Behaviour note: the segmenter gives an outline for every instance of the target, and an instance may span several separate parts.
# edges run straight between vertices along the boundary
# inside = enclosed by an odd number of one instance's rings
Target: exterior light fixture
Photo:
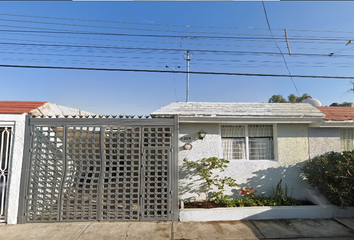
[[[206,134],[206,133],[203,129],[199,131],[198,134],[199,139],[202,140],[205,138]]]
[[[186,150],[191,150],[192,149],[192,145],[189,143],[185,143],[187,144],[184,144],[183,148]]]

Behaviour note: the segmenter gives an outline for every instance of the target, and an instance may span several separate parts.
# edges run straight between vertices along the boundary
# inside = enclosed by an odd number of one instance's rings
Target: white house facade
[[[310,186],[300,177],[303,164],[310,156],[310,146],[316,142],[308,136],[321,135],[321,142],[332,141],[332,135],[319,133],[309,127],[313,125],[320,126],[325,115],[318,109],[309,104],[245,103],[219,103],[197,102],[189,102],[185,103],[173,103],[152,113],[156,117],[179,115],[179,163],[180,169],[179,192],[181,200],[193,198],[205,198],[198,194],[198,182],[183,170],[183,158],[195,161],[214,156],[230,160],[228,168],[223,174],[233,177],[241,187],[252,187],[260,194],[270,195],[281,178],[284,186],[287,185],[290,194],[299,199],[306,199],[307,193],[303,190]],[[228,189],[228,194],[235,197],[239,195],[239,188]],[[207,133],[204,139],[198,139],[198,133],[201,129]],[[317,149],[317,154],[324,153],[323,148]],[[314,154],[316,150],[311,150]]]

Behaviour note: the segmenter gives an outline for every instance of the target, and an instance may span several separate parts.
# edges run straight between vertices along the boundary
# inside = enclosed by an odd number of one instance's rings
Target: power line
[[[150,41],[129,40],[115,39],[93,38],[74,37],[66,36],[55,36],[51,35],[50,37],[63,38],[80,39],[84,40],[115,41],[121,42],[138,43],[142,43],[163,44],[172,44],[177,45],[180,43],[176,42],[172,42]],[[252,45],[254,46],[246,45],[240,45],[220,44],[198,43],[184,43],[184,45],[203,46],[229,47],[233,47],[238,48],[236,47],[251,48],[275,48],[277,47],[269,46],[262,46]],[[68,44],[68,42],[63,42],[47,41],[43,41],[28,39],[5,38],[0,38],[1,39],[5,40],[18,41],[41,42],[56,43],[61,43]],[[12,33],[4,33],[6,34],[10,34],[21,35],[30,36],[49,37],[48,35],[32,34],[20,33],[16,33],[10,32]],[[296,47],[299,49],[316,49],[329,50],[333,51],[333,48],[312,48]],[[91,44],[94,45],[100,45],[98,44]],[[81,43],[76,43],[79,44],[83,44]],[[72,42],[69,42],[70,43],[72,44]],[[337,49],[340,50],[342,49]]]
[[[63,42],[53,41],[49,41],[26,39],[6,38],[0,38],[0,39],[10,41],[32,42],[45,43],[52,43],[56,44],[52,46],[64,45],[62,46],[69,46],[67,45],[74,46],[83,46],[84,44],[88,47],[126,47],[124,46],[108,45],[97,44],[87,43],[83,43],[75,42],[76,43],[70,42]],[[208,45],[215,46],[227,46],[231,47],[234,46],[234,47],[238,45],[221,45],[205,44],[197,44],[195,45],[202,46],[210,46]],[[8,42],[11,44],[19,44],[21,43]],[[167,42],[157,42],[161,44]],[[246,47],[244,46],[239,45],[237,46],[240,47]],[[26,44],[33,44],[31,43],[23,43]],[[257,48],[259,47],[254,47],[253,45],[253,48]],[[133,42],[131,41],[125,41],[128,42]],[[132,47],[130,46],[125,46],[127,47]],[[78,45],[73,45],[73,44],[77,44]],[[265,45],[264,48],[266,48]]]
[[[114,33],[97,32],[81,31],[72,31],[56,29],[60,32],[54,31],[16,30],[8,30],[0,29],[3,34],[15,34],[34,33],[59,34],[63,34],[68,35],[72,34],[79,35],[99,35],[108,36],[131,37],[137,37],[160,38],[175,38],[179,39],[182,38],[191,38],[191,36],[166,35],[158,35],[136,34]],[[228,37],[206,36],[193,36],[197,39],[217,40],[230,41],[236,41],[259,42],[273,42],[273,38],[261,38],[239,37]],[[307,43],[319,45],[320,44],[338,44],[343,45],[343,41],[337,38],[338,42],[323,41],[319,41],[319,39],[306,39],[311,41],[307,41],[295,39],[288,38],[293,44],[302,43]],[[67,38],[89,39],[96,40],[91,38],[84,38],[72,37],[64,36]],[[46,35],[48,36],[43,35],[39,35],[35,35],[36,36],[54,37],[58,37],[60,36]],[[24,28],[33,28],[31,27],[27,27],[13,26],[11,27]],[[116,41],[111,39],[102,39],[100,40],[112,41]],[[283,42],[287,42],[282,38],[277,38]],[[0,25],[4,27],[4,26],[8,27],[10,25]]]
[[[266,14],[269,29],[256,29],[259,30],[270,30],[272,38],[261,38],[260,36],[269,36],[269,34],[235,34],[239,37],[229,38],[213,36],[189,36],[189,37],[220,41],[240,41],[267,42],[274,41],[280,53],[268,51],[231,51],[208,49],[190,49],[191,51],[198,52],[198,61],[208,61],[199,56],[210,54],[218,55],[233,54],[238,56],[245,55],[277,55],[281,54],[285,61],[283,53],[275,40],[275,36],[279,36],[278,40],[285,42],[284,36],[280,35],[274,35],[272,31],[278,31],[271,28]],[[99,34],[112,36],[122,36],[112,33],[83,31],[75,30],[43,28],[36,28],[24,26],[1,25],[6,27],[36,29],[42,29],[59,31],[60,32],[48,31],[22,31],[9,29],[9,30],[0,29],[3,33],[27,35],[36,36],[46,36],[37,34],[28,34],[36,32],[51,34],[49,37],[75,38],[89,40],[114,41],[165,44],[179,44],[177,43],[170,43],[162,41],[156,42],[150,41],[124,40],[96,38],[84,38],[69,36],[71,34]],[[121,54],[123,50],[130,54],[137,51],[142,54],[150,54],[156,51],[162,54],[162,51],[171,53],[171,51],[178,53],[181,49],[169,48],[157,48],[149,47],[147,48],[141,47],[105,45],[86,43],[75,43],[76,45],[69,44],[64,42],[64,44],[46,45],[32,45],[28,44],[22,46],[45,47],[81,47],[89,49],[100,49],[111,48],[115,50],[119,49]],[[293,45],[304,42],[313,44],[326,43],[342,44],[343,39],[324,36],[296,36],[291,37]],[[335,55],[351,48],[339,49],[325,48],[329,52],[324,54],[318,53],[293,53],[293,57],[299,57],[303,56],[308,57],[354,57],[354,55]],[[233,45],[186,43],[185,44],[196,46],[240,47],[259,48],[276,48],[268,46],[251,46]],[[106,27],[104,26],[98,26],[77,24],[73,24],[46,22],[19,20],[8,20],[43,24],[55,24],[82,27]],[[178,39],[185,36],[169,35],[160,35],[126,34],[123,36],[131,37],[169,37]],[[70,20],[86,20],[35,16],[11,14],[0,14],[0,15],[28,17],[35,17],[51,19]],[[257,30],[254,28],[216,27],[209,27],[216,29],[228,29]],[[181,25],[158,24],[155,26],[163,26],[186,27],[190,29],[197,26]],[[17,41],[57,43],[52,41],[43,41],[18,39]],[[138,23],[123,22],[113,21],[108,21],[102,20],[101,22],[121,23],[132,24],[140,24]],[[308,49],[321,50],[321,48],[292,47],[292,49]],[[127,30],[145,30],[150,31],[150,29],[123,28]],[[174,31],[184,33],[184,35],[194,33],[201,33],[194,31],[188,31],[188,33],[180,31]],[[319,39],[325,39],[339,42],[320,42]],[[3,43],[6,44],[14,44],[20,47],[19,43]],[[96,57],[91,55],[80,55],[87,57]],[[63,36],[53,36],[54,33]],[[42,49],[45,51],[49,51],[53,49]],[[154,24],[141,24],[144,25],[156,25]],[[91,22],[95,22],[95,20],[87,20]],[[135,59],[137,57],[126,57]],[[291,75],[289,68],[288,70],[290,77]],[[118,27],[108,27],[109,28],[120,28]],[[224,60],[232,62],[234,60]],[[248,37],[250,36],[257,36],[259,37]],[[87,53],[92,50],[86,50]],[[106,56],[109,58],[114,56]],[[284,28],[279,30],[284,31]],[[9,19],[2,19],[6,21]],[[264,11],[265,7],[263,2]],[[115,53],[118,51],[112,51]]]
[[[115,39],[93,38],[76,37],[66,36],[55,36],[51,35],[50,37],[76,39],[102,41],[116,41],[120,42],[139,43],[165,44],[172,44],[176,45],[180,43],[177,42],[173,42],[149,41],[129,40]],[[220,44],[198,43],[184,43],[184,45],[203,46],[227,47],[244,48],[278,48],[273,46],[241,45]],[[324,48],[304,47],[292,47],[292,49],[298,49],[317,50],[321,50],[336,51],[333,53],[338,53],[349,50],[353,49],[354,47],[343,49]],[[64,42],[48,41],[44,41],[28,39],[4,38],[0,38],[0,39],[14,41],[19,41],[40,42],[55,43],[68,44],[72,44],[72,42]],[[10,34],[30,36],[49,37],[48,35],[32,34],[20,33],[16,33],[10,32],[12,33],[4,33],[6,34]],[[99,46],[99,44],[91,44],[89,45],[94,45]],[[82,43],[75,43],[78,44],[84,44]]]
[[[166,32],[185,33],[185,31],[169,30],[154,29],[150,29],[130,28],[111,26],[90,25],[76,24],[62,23],[54,22],[32,21],[25,20],[11,19],[6,19],[0,18],[1,21],[23,22],[27,23],[44,24],[59,25],[64,26],[85,27],[98,28],[121,29],[127,30],[142,31],[151,31]],[[316,41],[328,38],[328,40],[338,40],[342,41],[348,39],[348,36],[344,36],[333,38],[333,36],[321,36],[321,38],[318,38],[318,36],[301,36],[294,35],[288,39],[294,40],[292,39],[308,39]],[[223,35],[254,36],[270,36],[267,34],[250,34],[244,33],[222,32],[208,32],[192,31],[188,31],[188,33],[201,34],[219,34]],[[284,36],[282,35],[273,35],[273,37],[279,37],[284,38]]]
[[[127,34],[107,33],[78,31],[72,32],[61,30],[65,32],[41,31],[35,31],[29,30],[31,31],[21,30],[0,30],[4,34],[14,34],[35,36],[48,37],[59,37],[79,39],[92,40],[116,41],[135,42],[142,42],[142,41],[125,40],[109,39],[85,38],[76,37],[68,36],[60,36],[33,34],[27,34],[30,33],[36,33],[59,34],[66,34],[64,35],[72,34],[87,35],[91,34],[98,35],[110,36],[131,37],[153,37],[160,38],[158,37],[165,38],[176,38],[178,39],[184,36],[170,35],[155,35]],[[202,39],[224,41],[235,41],[258,42],[273,42],[273,39],[268,39],[270,40],[264,39],[256,38],[228,37],[222,37],[197,36]],[[331,42],[307,41],[291,40],[292,44],[303,43],[308,43],[317,45],[322,43],[329,44],[338,44],[343,45],[343,42]],[[322,49],[320,48],[309,48],[297,47],[295,48],[308,49]],[[177,43],[160,42],[160,43],[175,44]],[[251,46],[254,47],[260,47],[264,48],[267,46]],[[281,42],[287,42],[280,37]],[[143,41],[143,42],[148,43],[153,43],[155,42]],[[200,44],[187,43],[193,45],[198,45]],[[327,49],[333,51],[333,49]],[[204,44],[207,45],[212,45],[210,44]],[[154,43],[159,43],[158,41]]]
[[[121,46],[107,46],[101,45],[103,46],[80,45],[58,44],[45,44],[25,43],[1,42],[0,45],[10,45],[23,46],[46,47],[66,47],[96,49],[105,49],[128,50],[134,50],[141,51],[139,50],[154,51],[165,51],[180,52],[184,50],[176,48],[159,48],[143,47]],[[253,55],[251,54],[268,55],[282,55],[282,52],[279,53],[275,52],[271,52],[249,51],[223,50],[199,49],[191,49],[191,51],[198,52],[211,53],[230,54]],[[311,56],[334,57],[354,57],[354,55],[335,55],[333,56],[328,53],[323,54],[307,53],[292,53],[293,56]]]
[[[217,29],[221,29],[244,30],[268,30],[270,29],[264,28],[260,28],[238,27],[232,27],[212,26],[190,25],[183,25],[171,24],[149,23],[143,22],[141,23],[121,21],[116,21],[92,19],[69,18],[58,17],[48,16],[28,15],[20,14],[0,13],[0,15],[8,16],[25,17],[33,18],[54,19],[59,20],[80,21],[93,22],[112,23],[116,24],[117,23],[122,24],[137,25],[158,26],[177,27],[198,28]],[[353,34],[354,32],[354,31],[334,30],[302,29],[288,29],[289,31],[300,32],[312,32],[335,33],[344,33]],[[274,28],[271,30],[276,31],[284,31],[284,29],[280,29]]]
[[[141,31],[149,31],[164,32],[185,33],[185,31],[171,30],[154,29],[150,29],[146,28],[145,29],[137,28],[129,28],[123,27],[109,26],[89,25],[78,24],[60,23],[50,22],[32,21],[24,20],[12,19],[8,19],[0,18],[0,22],[1,21],[22,22],[27,23],[43,24],[58,25],[64,26],[81,27],[99,28],[120,29],[128,30]],[[213,34],[230,35],[234,35],[255,36],[270,36],[267,34],[250,34],[244,33],[224,32],[208,32],[192,31],[188,31],[188,33],[201,34]],[[282,35],[277,35],[278,37],[282,37]]]
[[[11,25],[6,25],[2,24],[1,27],[16,28],[34,29],[41,30],[46,30],[44,31],[39,31],[43,33],[78,34],[88,34],[99,35],[122,36],[147,37],[157,37],[178,38],[182,38],[180,37],[189,38],[214,39],[233,39],[256,40],[271,40],[274,38],[278,40],[285,40],[285,37],[282,35],[273,35],[267,38],[268,35],[243,34],[232,34],[238,36],[216,36],[194,35],[190,35],[186,36],[184,31],[179,31],[184,35],[169,35],[147,34],[137,34],[117,33],[105,32],[89,31],[75,30],[65,29],[51,28],[35,27]],[[296,41],[303,40],[301,41],[308,40],[315,41],[317,42],[323,40],[340,41],[347,40],[348,37],[339,38],[327,37],[322,38],[317,36],[292,36],[287,39]],[[1,30],[4,31],[15,31],[13,30]],[[39,32],[31,30],[30,32]],[[188,32],[189,34],[194,32]],[[202,33],[208,33],[207,31]],[[161,30],[167,32],[169,31]],[[265,35],[266,37],[261,37]]]
[[[294,49],[302,49],[323,50],[327,50],[334,53],[336,57],[338,55],[337,54],[342,52],[345,51],[353,49],[354,47],[345,49],[322,48],[315,48],[295,47],[291,48]],[[252,48],[267,48],[267,46],[255,46],[235,45],[231,45],[211,44],[186,44],[188,45],[209,46],[237,47]],[[44,41],[28,39],[28,40],[24,39],[4,38],[0,38],[0,39],[12,41],[17,41],[38,42],[48,43],[65,44],[72,44],[72,42],[66,42],[48,41]],[[121,40],[103,39],[94,39],[94,38],[91,40],[110,40],[115,41],[130,42],[152,43],[165,44],[176,44],[178,43],[165,42],[161,42],[141,41]],[[85,43],[77,43],[77,42],[74,44],[81,44],[79,45],[88,44],[94,46],[108,46],[106,45],[95,44]],[[91,39],[89,38],[78,38],[81,39]],[[324,55],[329,56],[329,53]],[[276,47],[269,47],[272,48],[278,48]],[[71,38],[76,38],[74,37],[68,37]],[[113,45],[107,45],[110,46],[115,46]],[[32,35],[34,34],[30,34],[28,35]],[[35,35],[33,36],[37,36],[39,35]],[[44,35],[40,35],[38,36],[42,36]]]
[[[68,26],[79,27],[104,28],[115,29],[119,29],[139,31],[146,31],[167,32],[182,33],[186,33],[186,31],[168,30],[156,29],[152,29],[144,28],[146,29],[136,28],[130,28],[111,26],[88,25],[63,23],[49,22],[33,21],[13,19],[6,19],[0,18],[0,21],[25,22],[26,23],[47,24],[54,25]],[[348,40],[348,36],[339,36],[335,38],[332,37],[334,36],[321,36],[319,39],[319,36],[309,36],[307,35],[303,36],[294,35],[288,38],[291,40],[311,40],[316,41],[325,39],[335,41],[343,41]],[[217,34],[224,35],[247,36],[256,36],[260,37],[265,36],[271,36],[268,34],[250,34],[244,33],[222,32],[208,32],[192,31],[188,31],[188,33],[199,34]],[[285,35],[273,35],[273,37],[277,37],[283,39]]]
[[[279,47],[273,36],[273,35],[270,24],[268,18],[264,2],[263,0],[262,3],[266,19],[266,20],[269,30],[270,31],[273,38],[274,42],[276,45],[278,49],[281,54],[282,57],[287,70],[290,76],[292,82],[298,94],[299,97],[300,95],[300,94],[296,85],[293,79],[289,68],[283,53]]]
[[[184,65],[180,58],[155,57],[151,57],[123,56],[101,55],[91,55],[69,54],[61,54],[39,53],[26,53],[18,52],[0,51],[0,54],[22,55],[35,56],[48,56],[67,57],[65,60],[78,62],[86,62],[78,59],[72,59],[72,57],[87,58],[100,58],[104,60],[107,57],[107,61],[94,61],[102,65],[106,62],[112,62],[108,60],[109,59],[116,59],[121,61],[114,61],[114,63],[128,63],[133,64],[128,60],[132,60],[136,63],[146,64],[146,63],[155,64],[155,66],[159,66],[156,60],[164,60],[165,62],[158,62],[164,64],[167,61],[175,63],[173,64],[180,65]],[[234,59],[224,60],[226,59],[217,59],[198,59],[194,66],[201,66],[208,65],[215,66],[215,64],[219,64],[221,66],[227,66],[235,68],[235,66],[245,68],[264,67],[268,67],[272,68],[276,67],[280,67],[279,61],[263,61],[251,60],[245,61]],[[305,67],[313,67],[317,68],[322,67],[329,67],[329,65],[325,63],[319,63],[297,62],[290,62],[291,66],[296,68]],[[2,58],[8,61],[16,61],[41,62],[45,61],[44,59],[22,58],[20,60],[14,57],[10,58]],[[333,63],[330,65],[336,65],[341,68],[348,68],[353,66],[346,62],[341,62],[339,63]],[[64,60],[56,59],[52,58],[51,60],[64,61]],[[154,63],[150,60],[155,60]],[[138,60],[137,62],[134,60]],[[147,60],[149,61],[142,61]]]
[[[30,56],[34,55],[41,56],[49,56],[70,57],[74,57],[97,58],[107,58],[126,59],[139,59],[160,60],[177,61],[181,62],[181,59],[176,57],[152,57],[130,56],[123,56],[101,55],[94,55],[72,54],[49,53],[37,52],[27,52],[5,51],[0,51],[0,54],[22,55],[26,55]],[[214,58],[210,59],[202,58],[198,58],[198,61],[194,63],[197,65],[202,64],[206,64],[202,62],[210,62],[215,63],[220,62],[231,63],[235,63],[242,64],[242,62],[250,63],[259,65],[257,64],[272,63],[279,63],[283,61],[268,61],[248,60],[244,61],[239,59],[220,59]],[[289,62],[292,64],[298,64],[297,67],[306,65],[308,67],[322,65],[327,63],[321,62],[316,63],[316,62],[311,65],[307,62],[301,61],[303,62]],[[330,63],[333,65],[344,65],[349,67],[353,65],[346,62],[340,62],[338,63]],[[269,64],[266,66],[275,66]],[[227,65],[233,66],[233,64],[229,64]],[[254,67],[256,65],[249,65]]]
[[[124,69],[98,68],[76,67],[68,67],[46,66],[41,66],[19,65],[7,65],[1,64],[0,67],[19,68],[45,69],[76,70],[81,70],[104,71],[112,71],[119,72],[117,71],[126,72],[139,72],[162,73],[182,73],[184,74],[188,71],[183,71],[161,70],[157,70],[135,69]],[[289,77],[289,75],[279,74],[267,74],[245,73],[240,73],[218,72],[211,72],[193,71],[189,71],[188,73],[192,74],[215,75],[219,75],[242,76],[249,76],[272,77]],[[303,78],[329,79],[350,79],[354,80],[354,77],[342,76],[323,76],[317,75],[319,76],[313,75],[292,75],[292,77]]]
[[[249,30],[266,30],[268,29],[259,28],[255,28],[235,27],[225,27],[217,26],[219,27],[207,26],[187,25],[180,25],[168,24],[148,23],[139,23],[120,21],[116,21],[100,20],[84,19],[72,18],[52,17],[47,16],[29,15],[12,14],[6,13],[0,13],[0,15],[14,16],[21,17],[41,18],[50,19],[62,20],[79,21],[97,22],[112,23],[128,24],[139,25],[159,26],[176,27],[199,28],[220,29],[228,29]]]
[[[254,28],[234,27],[224,27],[200,26],[194,25],[196,26],[190,25],[182,25],[168,24],[148,23],[138,23],[134,22],[116,21],[100,20],[84,19],[72,18],[52,17],[47,16],[29,15],[11,14],[7,13],[0,13],[0,15],[12,16],[23,17],[39,18],[52,19],[60,20],[81,21],[95,22],[114,23],[126,24],[141,25],[159,26],[176,27],[185,27],[192,28],[190,27],[199,28],[222,29],[237,29],[258,30],[265,30],[267,29],[258,28]]]
[[[61,29],[45,28],[35,27],[19,26],[11,25],[6,25],[2,24],[0,27],[16,28],[33,29],[38,29],[36,30],[31,30],[27,31],[23,30],[11,30],[13,29],[5,30],[0,30],[3,32],[28,32],[32,33],[65,34],[74,34],[97,35],[113,36],[136,37],[153,37],[158,38],[156,37],[165,38],[196,38],[200,39],[219,40],[219,39],[224,40],[261,40],[266,41],[272,39],[265,37],[266,38],[256,37],[246,37],[224,36],[216,36],[194,35],[170,35],[148,34],[139,34],[117,33],[104,32],[90,31],[73,30]],[[283,37],[280,37],[279,40],[283,39]]]
[[[83,34],[90,35],[88,34],[96,35],[117,36],[140,37],[151,37],[174,38],[181,38],[181,37],[189,39],[189,38],[202,39],[210,39],[208,40],[217,39],[226,40],[231,39],[231,40],[235,39],[248,40],[271,40],[271,37],[261,37],[261,35],[253,35],[249,36],[246,34],[240,34],[237,36],[217,36],[195,35],[185,35],[185,31],[180,33],[184,33],[184,35],[179,35],[145,34],[140,34],[118,33],[106,32],[88,31],[76,30],[62,29],[52,28],[32,27],[26,26],[6,25],[2,24],[0,27],[14,28],[35,29],[37,30],[31,30],[27,31],[23,30],[14,30],[10,29],[6,30],[2,29],[1,32],[28,32],[33,33],[66,34]],[[323,39],[295,38],[292,40],[310,40],[317,41]],[[279,36],[278,39],[283,41],[284,37],[283,36]],[[332,40],[338,40],[336,39],[329,39]]]

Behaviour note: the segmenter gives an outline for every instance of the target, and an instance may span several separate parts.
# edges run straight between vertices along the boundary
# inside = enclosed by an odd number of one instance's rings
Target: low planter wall
[[[354,218],[354,207],[342,208],[334,206],[333,209],[333,217],[336,218]]]
[[[331,211],[325,206],[314,205],[312,206],[287,206],[265,207],[244,207],[224,208],[202,209],[180,209],[180,221],[219,221],[242,220],[249,220],[272,219],[280,219],[303,218],[332,218]]]
[[[354,207],[350,207],[344,208],[338,207],[333,205],[324,197],[316,190],[312,189],[308,189],[308,195],[307,193],[308,200],[309,200],[318,205],[320,205],[328,207],[330,206],[332,208],[331,211],[332,216],[330,217],[337,218],[353,218],[354,216]]]
[[[317,191],[309,188],[307,192],[308,196],[307,199],[317,205],[295,206],[276,206],[272,207],[268,206],[260,207],[243,207],[223,208],[201,209],[180,209],[179,217],[181,221],[220,221],[243,220],[279,219],[292,219],[296,218],[311,219],[323,218],[344,217],[354,217],[354,208],[348,208],[344,209],[332,205],[321,195]]]

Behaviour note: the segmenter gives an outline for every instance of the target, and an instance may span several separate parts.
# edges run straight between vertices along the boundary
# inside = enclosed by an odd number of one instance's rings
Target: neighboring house
[[[330,144],[324,148],[315,146],[314,150],[310,149],[317,141],[321,143],[333,140],[332,135],[321,129],[325,115],[318,109],[307,103],[245,103],[181,102],[168,105],[152,113],[152,117],[162,117],[170,115],[179,115],[179,155],[178,159],[180,168],[179,192],[181,200],[191,198],[204,198],[197,195],[198,184],[183,167],[183,159],[197,160],[214,156],[230,160],[228,169],[223,173],[234,178],[240,186],[252,187],[260,194],[270,195],[281,178],[288,187],[290,193],[298,199],[306,199],[306,189],[310,186],[300,177],[302,164],[309,159],[309,152],[320,154],[329,150],[332,145]],[[228,189],[228,195],[239,196],[239,189]],[[201,129],[207,133],[205,139],[198,139],[198,133]],[[310,128],[310,126],[320,126],[317,128]],[[316,137],[316,141],[308,137]]]
[[[81,115],[92,115],[93,113],[82,111],[78,109],[70,108],[46,102],[32,101],[0,101],[0,222],[6,222],[9,224],[13,224],[17,223],[17,216],[22,162],[23,156],[26,115],[46,116]],[[8,186],[10,182],[12,186]]]
[[[350,151],[354,149],[354,107],[315,107],[322,112],[325,116],[322,122],[318,125],[314,124],[309,130],[310,148],[310,158],[314,157],[318,155],[323,154],[329,151]]]

